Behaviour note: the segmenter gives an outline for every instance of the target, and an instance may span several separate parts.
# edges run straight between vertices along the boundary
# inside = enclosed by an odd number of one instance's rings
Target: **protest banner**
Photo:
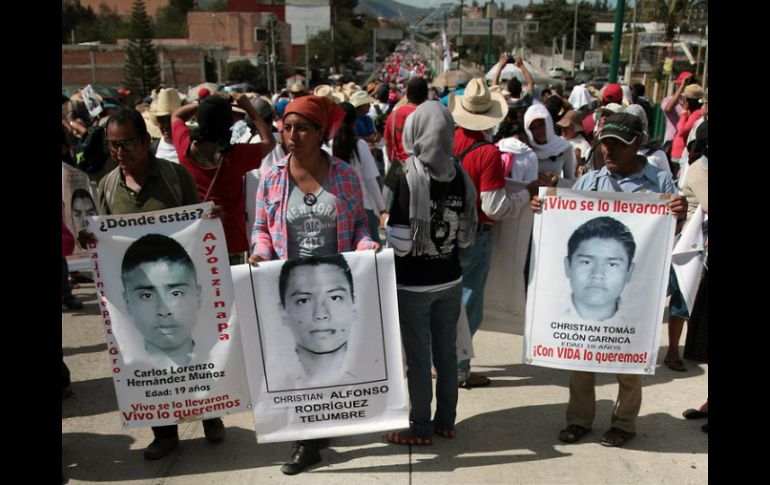
[[[517,214],[496,222],[492,228],[492,253],[490,267],[484,293],[484,319],[480,329],[523,335],[526,305],[524,272],[530,243],[534,214],[527,205]],[[527,183],[506,178],[506,192],[513,195],[526,187]]]
[[[221,220],[201,218],[214,205],[210,202],[160,211],[126,215],[89,217],[88,228],[99,241],[89,247],[107,342],[107,349],[123,425],[129,427],[158,426],[212,418],[245,411],[250,403],[244,368],[240,332],[233,315],[234,298],[227,250]]]
[[[704,237],[704,222],[706,216],[700,204],[690,219],[682,230],[672,253],[672,266],[676,275],[680,291],[687,307],[688,313],[692,312],[703,272],[706,255]]]
[[[408,427],[408,411],[405,393],[402,349],[400,337],[393,251],[389,249],[376,253],[372,251],[354,252],[320,257],[260,262],[258,266],[241,265],[232,267],[236,296],[238,319],[241,323],[247,376],[251,393],[258,443],[352,435]]]
[[[595,192],[540,188],[543,210],[535,216],[524,342],[524,361],[529,364],[562,369],[611,373],[654,374],[669,275],[675,222],[667,206],[670,194]]]
[[[66,257],[69,271],[77,271],[90,270],[91,266],[88,251],[77,242],[77,234],[85,227],[86,217],[98,215],[98,209],[88,176],[85,172],[66,163],[62,162],[62,201],[64,205],[64,223],[76,239],[75,249],[72,254]]]

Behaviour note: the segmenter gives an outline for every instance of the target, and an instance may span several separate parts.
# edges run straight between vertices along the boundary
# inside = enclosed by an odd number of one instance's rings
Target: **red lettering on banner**
[[[214,254],[217,248],[217,245],[204,246],[205,254],[207,257],[206,261],[210,266],[210,275],[219,275],[219,269],[215,264],[219,262],[219,258]],[[227,312],[217,312],[216,317],[217,320],[225,320],[224,322],[220,321],[216,323],[220,340],[229,340],[229,336],[226,332],[229,327],[227,320]],[[215,288],[215,296],[220,298],[221,294],[220,285],[221,287],[221,279],[217,278],[211,278],[210,285]],[[222,308],[226,307],[226,303],[220,300],[213,302],[213,308]],[[203,241],[217,240],[216,236],[212,233],[208,233],[203,237]]]

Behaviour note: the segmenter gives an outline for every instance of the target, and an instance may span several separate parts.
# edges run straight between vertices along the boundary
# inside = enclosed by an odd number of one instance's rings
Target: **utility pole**
[[[372,66],[372,73],[374,73],[376,69],[376,50],[377,52],[376,46],[377,32],[377,28],[373,28],[373,45]]]
[[[617,0],[615,15],[615,21],[613,42],[609,76],[607,80],[611,83],[616,83],[618,75],[617,71],[619,62],[620,49],[622,37],[623,17],[624,14],[625,0]]]
[[[572,60],[572,64],[571,75],[574,76],[576,71],[575,67],[576,45],[577,26],[578,14],[578,0],[574,0],[575,8],[573,28],[573,39]]]
[[[629,56],[629,63],[630,67],[629,74],[629,78],[626,82],[630,84],[630,79],[633,72],[636,59],[635,53],[635,49],[636,41],[635,43],[636,31],[636,22],[637,4],[638,0],[635,0],[634,3],[633,16],[632,25],[632,29],[631,46]]]
[[[309,26],[306,25],[305,56],[305,68],[307,84],[308,89],[310,85],[311,75],[311,71],[309,65],[309,49],[310,45],[309,38]]]
[[[462,26],[464,13],[464,0],[460,0],[461,7],[460,10],[459,29],[459,33],[456,44],[458,48],[458,61],[457,68],[459,71],[460,67],[461,58],[460,53],[460,48],[463,44],[462,30]]]
[[[271,61],[273,65],[273,85],[276,91],[278,90],[277,77],[277,64],[275,50],[275,37],[274,39],[275,22],[271,20],[270,24],[271,32],[271,45],[272,43]]]
[[[708,24],[705,29],[706,39],[705,57],[704,62],[704,66],[702,80],[702,86],[705,90],[707,88],[707,84],[708,62],[708,52],[709,48],[708,31]]]

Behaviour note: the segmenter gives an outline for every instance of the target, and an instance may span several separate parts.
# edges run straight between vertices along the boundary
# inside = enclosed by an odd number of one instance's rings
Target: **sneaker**
[[[295,475],[300,473],[310,466],[318,463],[322,460],[320,454],[316,445],[305,442],[295,442],[293,445],[295,450],[290,460],[281,467],[281,471],[287,475]]]
[[[148,460],[153,460],[160,459],[168,455],[178,447],[179,443],[179,439],[177,435],[176,437],[155,438],[144,450],[144,458]]]
[[[488,377],[470,372],[464,380],[458,380],[458,387],[467,389],[479,387],[483,387],[489,385],[491,381]]]
[[[206,440],[211,443],[217,443],[222,442],[225,438],[225,429],[223,422],[221,418],[215,418],[211,419],[203,420],[202,423]]]

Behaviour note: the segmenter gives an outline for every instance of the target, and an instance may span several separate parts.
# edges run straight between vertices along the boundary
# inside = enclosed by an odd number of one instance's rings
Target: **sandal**
[[[635,433],[632,433],[613,427],[605,432],[600,442],[601,445],[608,447],[622,447],[635,436]]]
[[[489,385],[491,382],[491,380],[485,376],[477,374],[471,372],[466,379],[459,382],[457,387],[468,389],[478,387],[483,387]]]
[[[455,430],[453,429],[444,428],[440,427],[434,427],[434,433],[438,435],[444,437],[442,438],[453,439],[455,436]]]
[[[392,432],[386,435],[385,438],[388,442],[403,445],[428,446],[433,444],[432,440],[428,438],[421,438],[413,436],[407,431],[402,432]]]
[[[687,368],[685,364],[681,359],[671,360],[665,359],[664,363],[667,367],[675,371],[680,372],[686,372]]]
[[[565,429],[561,430],[558,437],[560,441],[567,443],[574,443],[578,441],[585,435],[591,431],[591,429],[582,427],[582,426],[571,424],[573,425],[568,425]]]

